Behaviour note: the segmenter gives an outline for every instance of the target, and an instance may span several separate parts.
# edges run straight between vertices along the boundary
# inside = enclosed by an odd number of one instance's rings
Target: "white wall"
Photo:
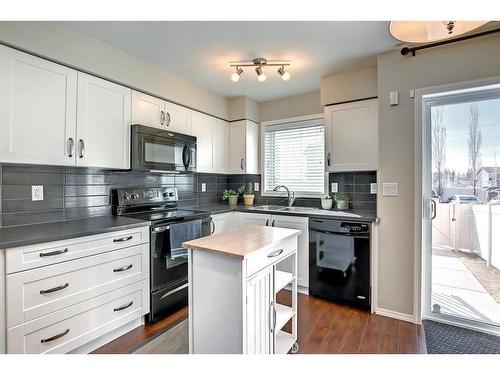
[[[162,97],[172,101],[224,119],[228,119],[228,103],[226,98],[194,84],[159,67],[103,42],[80,31],[62,22],[0,22],[0,41],[11,45],[75,67],[118,82]]]
[[[259,103],[259,117],[261,122],[302,116],[314,114],[323,113],[323,108],[320,102],[320,91],[287,97]]]
[[[500,36],[494,35],[417,52],[415,57],[401,55],[398,50],[378,56],[379,133],[379,165],[378,176],[379,184],[386,182],[399,182],[399,197],[384,197],[379,193],[377,207],[380,218],[379,231],[379,307],[406,314],[413,314],[414,258],[414,238],[415,228],[414,207],[415,181],[414,177],[415,169],[415,102],[409,96],[409,90],[489,77],[500,75]],[[388,106],[389,92],[397,89],[400,93],[398,106]]]

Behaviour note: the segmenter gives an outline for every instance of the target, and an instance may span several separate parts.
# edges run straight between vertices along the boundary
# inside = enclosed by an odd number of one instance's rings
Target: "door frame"
[[[482,90],[486,87],[492,88],[500,88],[500,75],[488,78],[423,88],[415,90],[415,166],[414,233],[414,306],[415,322],[421,325],[423,317],[434,320],[492,333],[499,334],[499,330],[479,324],[474,324],[467,320],[462,321],[459,319],[451,321],[442,317],[429,314],[426,310],[426,302],[427,294],[430,289],[430,257],[426,256],[425,242],[431,239],[432,224],[430,219],[426,218],[427,209],[424,203],[426,196],[425,186],[426,187],[428,172],[427,167],[431,154],[430,145],[431,133],[424,123],[426,112],[425,100],[444,95],[467,93]]]

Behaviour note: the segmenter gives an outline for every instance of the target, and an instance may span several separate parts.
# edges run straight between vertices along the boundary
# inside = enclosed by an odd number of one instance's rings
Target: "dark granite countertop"
[[[113,216],[98,217],[65,221],[39,224],[35,224],[0,228],[0,249],[16,247],[79,237],[145,226],[150,222],[125,217]]]
[[[293,216],[312,217],[336,219],[369,222],[379,222],[379,219],[374,211],[350,210],[343,211],[325,210],[314,208],[313,211],[305,212],[299,212],[279,211],[255,209],[255,207],[260,205],[248,206],[240,205],[234,206],[230,206],[226,204],[217,204],[213,205],[198,206],[196,210],[201,210],[209,212],[212,214],[217,214],[235,211],[244,212],[249,212],[267,214]],[[356,215],[358,216],[344,215],[343,213],[348,214]]]

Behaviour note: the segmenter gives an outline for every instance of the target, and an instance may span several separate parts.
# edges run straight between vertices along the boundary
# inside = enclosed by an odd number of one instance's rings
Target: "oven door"
[[[150,245],[151,247],[151,289],[154,290],[178,283],[183,280],[187,280],[188,275],[187,270],[188,253],[186,248],[181,247],[183,242],[202,237],[202,220],[193,220],[159,226],[152,226],[151,231]]]

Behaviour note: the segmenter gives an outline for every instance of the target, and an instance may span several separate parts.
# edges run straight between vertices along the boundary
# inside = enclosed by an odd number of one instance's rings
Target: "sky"
[[[443,105],[443,122],[446,126],[447,137],[446,140],[446,158],[443,169],[454,170],[463,173],[469,169],[468,154],[468,138],[469,116],[469,108],[474,104],[478,104],[479,116],[479,128],[482,134],[482,145],[480,150],[481,156],[481,166],[490,167],[500,166],[500,99],[494,99],[471,103],[466,103]],[[496,152],[496,165],[495,162],[495,150]]]

